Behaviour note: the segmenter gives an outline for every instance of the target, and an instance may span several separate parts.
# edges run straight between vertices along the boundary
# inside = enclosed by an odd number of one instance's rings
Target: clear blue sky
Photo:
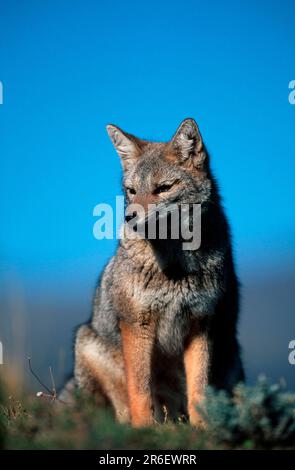
[[[116,242],[95,240],[92,235],[93,207],[100,202],[114,203],[116,194],[120,194],[121,166],[105,131],[105,125],[110,121],[141,137],[168,140],[184,117],[196,118],[211,154],[212,162],[232,225],[238,262],[256,270],[263,265],[266,271],[295,261],[295,222],[294,215],[295,107],[288,102],[288,83],[295,78],[295,1],[150,1],[145,3],[128,1],[0,1],[0,18],[0,76],[4,89],[4,103],[0,107],[0,185],[1,215],[0,254],[3,271],[16,270],[24,277],[38,279],[48,275],[61,280],[69,270],[73,277],[91,279],[114,249]]]

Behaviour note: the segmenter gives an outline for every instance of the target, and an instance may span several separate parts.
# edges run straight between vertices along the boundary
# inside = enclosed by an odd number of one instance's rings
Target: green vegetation
[[[5,432],[6,428],[4,423],[5,421],[4,413],[2,412],[4,409],[4,408],[0,408],[0,451],[4,446],[4,444]],[[1,402],[2,404],[4,400],[4,396],[1,384],[0,382],[0,407],[1,407]]]
[[[248,386],[244,384],[240,384],[235,388],[233,396],[229,397],[223,390],[217,393],[209,389],[207,393],[206,406],[206,412],[202,411],[207,422],[211,437],[218,443],[226,443],[231,446],[242,445],[249,448],[256,447],[260,447],[264,448],[268,447],[285,446],[295,444],[295,393],[284,392],[281,385],[277,384],[270,385],[264,377],[261,377],[255,386]]]
[[[217,393],[209,389],[207,394],[206,405],[201,411],[207,423],[207,429],[202,431],[194,429],[187,422],[170,423],[140,430],[115,423],[110,412],[97,408],[91,399],[77,395],[73,408],[63,404],[47,402],[45,398],[32,397],[22,403],[11,397],[2,398],[0,409],[0,445],[7,449],[203,449],[238,448],[242,449],[281,448],[295,448],[295,394],[284,391],[280,385],[271,385],[261,377],[255,386],[239,385],[231,398],[223,392]]]

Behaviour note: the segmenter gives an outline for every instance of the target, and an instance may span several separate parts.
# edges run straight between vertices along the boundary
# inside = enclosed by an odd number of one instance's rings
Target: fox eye
[[[131,188],[127,187],[126,190],[129,194],[134,195],[136,194],[136,190],[133,188]]]
[[[172,188],[173,184],[164,184],[159,186],[154,190],[154,194],[157,194],[169,191]]]

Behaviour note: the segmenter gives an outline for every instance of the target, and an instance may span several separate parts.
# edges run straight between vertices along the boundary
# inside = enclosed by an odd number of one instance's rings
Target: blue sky
[[[211,155],[213,169],[220,184],[225,206],[231,222],[239,265],[268,274],[280,267],[291,265],[295,259],[294,180],[294,139],[295,107],[288,102],[288,83],[295,78],[294,46],[295,42],[295,5],[293,1],[164,1],[134,2],[66,1],[13,1],[0,1],[0,76],[4,89],[4,102],[0,107],[0,148],[1,162],[0,183],[1,215],[0,254],[3,272],[16,271],[24,278],[41,282],[43,278],[62,282],[66,275],[77,281],[94,282],[93,276],[114,250],[116,242],[95,240],[92,234],[94,205],[101,202],[114,204],[116,194],[120,194],[121,167],[104,127],[110,121],[141,137],[159,140],[168,140],[184,117],[195,117]]]

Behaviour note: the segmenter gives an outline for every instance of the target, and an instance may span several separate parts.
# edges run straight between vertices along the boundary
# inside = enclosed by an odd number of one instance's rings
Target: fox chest
[[[152,317],[156,319],[157,328],[156,333],[156,338],[159,345],[165,352],[172,354],[180,352],[183,347],[183,342],[189,331],[192,318],[196,316],[199,308],[200,310],[200,302],[197,285],[193,282],[187,283],[166,282],[158,283],[157,286],[139,283],[135,283],[132,287],[132,304],[136,305],[137,315],[144,321],[149,321]]]

